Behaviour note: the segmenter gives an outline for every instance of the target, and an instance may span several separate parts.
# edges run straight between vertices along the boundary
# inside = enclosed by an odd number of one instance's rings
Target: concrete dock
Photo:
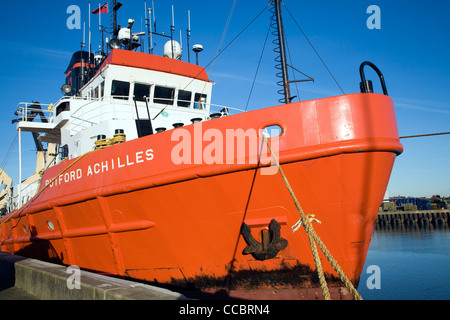
[[[186,299],[182,294],[144,284],[97,274],[81,270],[76,267],[63,266],[0,252],[0,300],[182,300]]]

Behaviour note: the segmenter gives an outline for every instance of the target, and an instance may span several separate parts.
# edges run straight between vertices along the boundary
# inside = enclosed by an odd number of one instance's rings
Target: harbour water
[[[401,231],[391,230],[387,231],[375,230],[368,253],[365,266],[361,276],[358,291],[365,300],[450,300],[450,230],[446,228],[438,230],[405,230]]]

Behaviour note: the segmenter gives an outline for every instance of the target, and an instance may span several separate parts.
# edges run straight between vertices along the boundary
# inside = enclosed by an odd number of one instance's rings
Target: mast
[[[116,0],[113,0],[113,38],[116,38],[117,36],[117,15],[116,4],[117,6]]]
[[[282,21],[281,6],[280,7],[281,0],[273,0],[273,4],[275,7],[276,25],[279,43],[281,68],[285,103],[290,103],[291,101],[290,89],[287,68],[286,54],[285,41],[283,23]]]
[[[188,53],[188,61],[190,64],[190,47],[189,40],[191,36],[190,21],[190,10],[188,10],[188,20],[187,37],[187,45],[188,51],[187,49]]]

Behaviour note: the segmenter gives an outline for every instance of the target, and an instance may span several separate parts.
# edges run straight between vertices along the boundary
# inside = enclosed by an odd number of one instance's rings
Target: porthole
[[[54,231],[55,229],[53,223],[51,221],[47,221],[47,224],[50,230]]]
[[[270,125],[272,126],[268,126],[263,129],[263,133],[266,137],[271,138],[277,137],[281,135],[283,133],[283,129],[278,125]]]

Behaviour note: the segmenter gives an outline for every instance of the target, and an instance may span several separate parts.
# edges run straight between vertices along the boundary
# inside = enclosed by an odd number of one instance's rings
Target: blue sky
[[[359,92],[359,64],[367,59],[376,64],[384,74],[389,94],[394,99],[400,136],[450,131],[450,18],[450,0],[414,1],[399,0],[391,1],[374,1],[357,0],[335,1],[327,0],[310,1],[284,0],[285,7],[290,11],[331,71],[345,93]],[[88,1],[44,1],[0,1],[0,21],[4,31],[0,50],[3,63],[0,75],[0,96],[2,100],[0,124],[4,129],[0,145],[0,160],[4,165],[6,153],[16,133],[11,121],[18,102],[37,100],[43,103],[57,102],[61,95],[60,88],[64,82],[64,73],[73,52],[79,50],[83,29],[68,30],[66,23],[70,15],[66,12],[69,5],[78,5],[82,12],[82,21],[88,26]],[[200,56],[200,64],[205,65],[211,62],[219,48],[220,40],[224,34],[222,49],[260,12],[268,5],[266,0],[237,0],[226,34],[224,31],[234,0],[212,1],[201,0],[183,1],[154,0],[158,31],[170,32],[172,3],[175,9],[176,39],[182,29],[183,45],[186,45],[187,11],[191,11],[191,46],[198,42],[205,47]],[[405,151],[396,161],[388,188],[389,195],[422,196],[450,196],[450,135],[402,140]],[[267,9],[252,25],[207,68],[211,79],[216,82],[213,93],[213,103],[245,109],[269,24],[270,13]],[[314,78],[315,82],[302,83],[299,87],[300,100],[306,100],[342,94],[283,6],[283,15],[290,54],[293,66]],[[266,46],[248,109],[250,110],[277,105],[280,97],[277,93],[272,36]],[[128,18],[135,19],[134,31],[144,29],[144,0],[123,1],[124,5],[118,12],[118,23],[126,26]],[[30,163],[31,169],[24,170],[24,176],[34,171],[34,144],[30,134],[23,134],[24,163]],[[366,22],[370,15],[366,11],[370,5],[377,5],[381,10],[381,29],[368,30]],[[17,183],[18,175],[17,156],[18,144],[4,168]],[[93,49],[99,49],[98,15],[91,15],[91,22]],[[367,71],[367,77],[374,80],[376,92],[381,92],[374,73]],[[155,53],[160,53],[165,42],[157,41]],[[106,24],[113,20],[106,13],[101,20]],[[182,60],[187,61],[186,49]],[[92,2],[92,10],[99,4]]]

